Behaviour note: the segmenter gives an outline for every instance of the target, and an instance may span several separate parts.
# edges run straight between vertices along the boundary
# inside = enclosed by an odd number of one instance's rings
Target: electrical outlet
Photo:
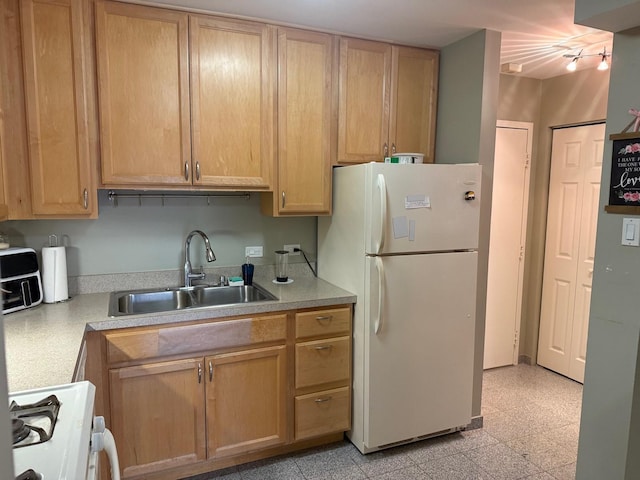
[[[248,246],[250,247],[245,247],[245,257],[252,257],[254,258],[259,257],[263,257],[263,246]]]
[[[290,256],[298,256],[300,255],[300,251],[294,252],[295,247],[296,248],[300,249],[300,244],[287,244],[289,245],[284,245],[284,250],[288,251]]]

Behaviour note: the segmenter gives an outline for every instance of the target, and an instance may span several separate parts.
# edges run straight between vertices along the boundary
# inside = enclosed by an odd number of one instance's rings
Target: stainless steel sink
[[[201,286],[168,288],[164,289],[123,291],[111,292],[108,315],[112,317],[127,315],[153,313],[214,306],[229,306],[254,302],[273,300],[278,299],[259,285],[254,284],[250,286],[223,286],[209,287]]]

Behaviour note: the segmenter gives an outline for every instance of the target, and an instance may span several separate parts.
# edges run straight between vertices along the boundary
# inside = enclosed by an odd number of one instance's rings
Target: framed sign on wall
[[[612,134],[609,138],[613,141],[609,199],[608,205],[604,206],[607,213],[622,213],[636,215],[640,215],[640,132],[635,132],[628,133]]]

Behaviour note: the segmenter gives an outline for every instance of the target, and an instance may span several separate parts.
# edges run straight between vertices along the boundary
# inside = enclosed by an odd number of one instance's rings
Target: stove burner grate
[[[13,444],[19,443],[27,437],[29,436],[31,430],[29,426],[25,424],[23,420],[13,418],[12,421],[13,440]]]
[[[13,400],[9,407],[9,412],[12,419],[14,449],[22,447],[46,442],[52,437],[57,419],[61,403],[55,395],[51,395],[33,404],[19,405]],[[34,435],[30,435],[33,431]]]
[[[38,474],[33,470],[29,469],[16,477],[15,480],[42,480],[42,476]]]

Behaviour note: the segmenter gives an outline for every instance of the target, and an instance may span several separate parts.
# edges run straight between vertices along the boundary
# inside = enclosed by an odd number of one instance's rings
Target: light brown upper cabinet
[[[33,216],[95,217],[97,213],[97,194],[90,151],[88,113],[90,99],[87,95],[88,62],[86,51],[89,41],[86,3],[81,0],[21,0],[20,7],[22,33],[28,155],[30,178],[31,208]]]
[[[2,114],[0,114],[0,222],[8,219],[8,208],[6,202],[4,182],[4,159],[5,157],[3,149],[3,137],[5,136],[4,129],[4,119]],[[1,100],[3,97],[3,78],[0,74],[0,105],[2,104]],[[0,61],[2,60],[2,56],[0,53]],[[2,109],[0,108],[0,113]]]
[[[191,89],[194,184],[201,185],[254,190],[266,190],[271,187],[274,156],[275,134],[274,100],[275,96],[275,28],[268,25],[193,15],[190,19]]]
[[[296,215],[318,215],[331,213],[331,169],[336,149],[336,125],[337,77],[337,54],[334,50],[335,37],[327,34],[284,28],[278,28],[278,140],[276,181],[273,191],[262,195],[262,213],[275,216]]]
[[[388,150],[391,59],[391,45],[387,44],[349,38],[340,38],[340,45],[338,159],[338,163],[361,163],[383,160],[384,151]]]
[[[424,162],[433,163],[434,159],[439,54],[437,51],[395,46],[392,49],[392,77],[389,142],[392,153],[398,152],[417,153],[424,153]]]
[[[184,13],[127,4],[107,2],[96,2],[96,32],[100,121],[102,183],[106,185],[191,185],[191,161],[188,50],[188,15]]]
[[[349,38],[340,38],[338,163],[362,163],[372,161],[383,161],[384,157],[396,152],[424,153],[426,162],[433,162],[438,68],[438,52],[406,47],[392,46],[388,44]]]
[[[274,157],[275,40],[272,27],[257,23],[229,20],[149,7],[111,2],[97,2],[96,26],[102,151],[102,183],[106,186],[127,186],[172,187],[205,186],[225,189],[266,190],[270,188]]]

